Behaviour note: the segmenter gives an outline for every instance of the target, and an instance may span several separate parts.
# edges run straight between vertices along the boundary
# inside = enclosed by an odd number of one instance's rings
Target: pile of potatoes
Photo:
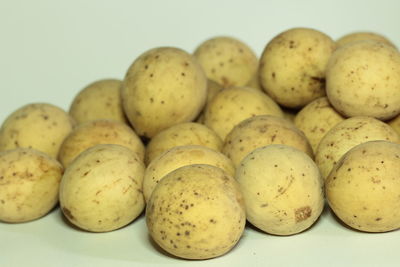
[[[400,65],[400,52],[388,39],[378,34],[365,32],[352,33],[335,41],[322,32],[307,28],[293,28],[281,33],[268,42],[260,58],[243,42],[231,37],[215,37],[200,44],[192,54],[176,47],[159,47],[143,52],[130,66],[123,80],[107,79],[94,82],[80,91],[72,101],[69,112],[47,103],[31,103],[19,108],[4,121],[0,129],[0,221],[11,223],[32,221],[45,215],[58,205],[70,223],[82,229],[93,232],[113,231],[129,224],[145,211],[147,228],[154,242],[171,255],[187,259],[207,259],[225,254],[238,243],[245,230],[246,221],[267,234],[286,236],[303,232],[317,221],[323,210],[326,202],[339,219],[352,228],[367,232],[385,232],[400,228]]]

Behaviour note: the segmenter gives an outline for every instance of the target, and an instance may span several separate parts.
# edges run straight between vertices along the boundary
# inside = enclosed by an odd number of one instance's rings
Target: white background
[[[89,83],[102,78],[123,78],[127,69],[136,57],[148,49],[160,46],[177,46],[191,53],[202,41],[217,35],[229,35],[240,39],[249,45],[259,56],[268,41],[280,32],[293,27],[309,27],[317,29],[336,39],[352,31],[368,30],[384,34],[400,48],[400,0],[367,1],[353,0],[319,1],[315,0],[293,1],[286,0],[260,1],[207,0],[191,1],[178,0],[162,1],[106,1],[82,0],[58,1],[0,0],[0,121],[4,120],[11,112],[25,104],[33,102],[48,102],[67,110],[75,94]],[[121,230],[104,234],[93,234],[76,230],[64,221],[59,211],[55,210],[49,215],[35,222],[13,225],[0,223],[0,266],[167,266],[400,266],[400,231],[378,234],[361,233],[344,227],[327,210],[314,227],[308,231],[291,237],[270,236],[249,228],[239,244],[233,251],[223,257],[206,261],[186,261],[174,259],[163,254],[152,245],[147,235],[143,217]]]

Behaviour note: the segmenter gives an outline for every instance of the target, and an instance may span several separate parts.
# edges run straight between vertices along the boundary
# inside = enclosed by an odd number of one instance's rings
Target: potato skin
[[[336,48],[336,44],[330,37],[319,31],[307,28],[293,28],[279,34],[270,41],[265,48],[260,59],[259,72],[260,81],[263,88],[271,98],[281,105],[288,108],[300,108],[317,98],[325,95],[325,74],[326,66],[331,55]]]
[[[322,177],[326,178],[334,166],[345,153],[353,147],[362,143],[375,140],[385,140],[397,143],[400,143],[400,137],[390,126],[385,123],[371,117],[361,116],[349,118],[339,123],[330,130],[321,140],[315,155],[315,160],[321,172]]]
[[[88,85],[79,92],[74,98],[69,110],[69,113],[74,120],[79,124],[89,121],[101,119],[107,119],[119,121],[125,123],[129,123],[123,111],[121,97],[121,91],[122,81],[117,79],[102,79],[94,82]]]
[[[14,223],[18,223],[30,221],[37,219],[47,214],[58,203],[58,198],[59,186],[63,172],[61,164],[48,155],[33,149],[23,148],[16,148],[16,149],[0,152],[0,221]]]
[[[196,49],[193,54],[199,62],[206,74],[207,78],[216,82],[225,88],[233,86],[244,86],[249,83],[251,79],[255,76],[257,69],[258,61],[256,55],[251,49],[251,48],[241,41],[235,38],[226,36],[219,36],[207,40],[200,44]]]
[[[138,154],[138,157],[143,161],[145,151],[143,143],[131,128],[125,124],[117,121],[109,120],[96,120],[94,121],[89,121],[78,126],[66,137],[60,149],[58,157],[63,166],[66,167],[81,153],[85,150],[99,144],[116,144],[125,146],[131,149]]]
[[[321,213],[324,205],[323,184],[318,168],[311,158],[301,151],[289,146],[276,144],[264,146],[253,151],[244,158],[237,170],[235,178],[238,182],[245,201],[247,217],[248,221],[261,230],[276,235],[290,235],[298,233],[310,227],[317,220]]]
[[[45,153],[55,158],[57,157],[61,144],[66,137],[72,130],[75,124],[67,112],[53,105],[45,103],[32,103],[21,107],[8,116],[8,117],[3,123],[0,129],[0,151],[18,148],[19,147],[32,148]]]
[[[298,129],[300,129],[305,135],[309,141],[312,147],[314,152],[315,152],[317,148],[320,141],[327,132],[337,124],[345,119],[343,116],[334,109],[327,98],[328,97],[321,97],[311,102],[302,109],[297,113],[294,119],[294,123]]]
[[[400,184],[399,171],[400,173],[400,145],[390,142],[381,140],[363,143],[354,147],[345,154],[335,166],[326,180],[326,194],[328,202],[333,211],[344,223],[353,228],[361,231],[372,232],[383,232],[400,229],[400,204],[399,200]]]
[[[166,151],[153,160],[147,167],[145,172],[143,184],[143,190],[146,201],[148,201],[156,185],[170,172],[183,166],[195,164],[208,164],[223,169],[229,175],[234,176],[235,172],[235,167],[230,159],[221,153],[206,147],[197,145],[188,145],[186,146],[180,146],[174,147]]]
[[[201,67],[195,59],[189,54],[181,49],[169,47],[160,47],[149,50],[138,57],[129,68],[125,76],[122,87],[122,98],[124,110],[131,124],[139,135],[151,138],[160,131],[175,124],[194,120],[200,112],[205,104],[207,96],[207,79]]]
[[[79,156],[66,170],[60,186],[60,207],[67,219],[72,223],[82,229],[94,232],[102,232],[111,231],[123,227],[132,221],[140,215],[144,208],[145,204],[142,191],[142,186],[144,171],[144,165],[135,152],[123,146],[107,144],[101,144],[88,149]]]
[[[335,109],[347,117],[360,116],[369,116],[384,120],[390,119],[396,116],[400,111],[400,53],[394,48],[380,42],[372,41],[360,41],[344,46],[333,53],[330,59],[327,67],[326,78],[327,82],[326,87],[327,97]]]
[[[295,127],[293,123],[286,119],[267,115],[260,115],[245,120],[238,124],[228,135],[225,140],[222,151],[226,156],[230,158],[236,167],[238,167],[245,156],[249,153],[257,148],[273,144],[285,144],[296,148],[306,153],[311,157],[313,157],[313,151],[307,139],[303,133]]]
[[[238,124],[245,119],[258,115],[274,115],[280,117],[284,117],[281,108],[266,94],[255,89],[247,87],[230,87],[219,92],[207,106],[205,111],[204,124],[214,130],[219,135],[222,140],[224,140],[227,134]]]
[[[396,47],[389,39],[382,35],[377,33],[371,32],[354,32],[345,35],[340,38],[336,41],[338,47],[341,47],[346,45],[352,43],[360,41],[371,40],[378,41],[390,46],[397,48]]]
[[[201,145],[215,150],[220,151],[222,147],[222,141],[218,135],[211,129],[206,126],[199,123],[189,122],[187,123],[183,123],[177,124],[166,129],[160,132],[150,140],[146,147],[145,161],[147,165],[153,160],[165,151],[172,148],[177,146],[194,145]]]
[[[146,221],[149,232],[154,241],[167,252],[175,256],[187,259],[205,259],[217,257],[226,253],[238,242],[244,230],[246,220],[243,199],[235,180],[219,168],[208,165],[196,164],[180,168],[168,174],[156,187],[148,203],[146,210]]]

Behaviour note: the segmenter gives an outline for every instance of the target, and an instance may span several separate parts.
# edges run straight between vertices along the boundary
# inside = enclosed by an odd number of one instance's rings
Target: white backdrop
[[[31,102],[48,102],[67,109],[76,93],[89,83],[102,78],[123,78],[128,67],[139,54],[151,48],[159,46],[175,46],[191,52],[204,40],[217,35],[229,35],[240,39],[248,44],[259,56],[268,41],[280,32],[293,27],[309,27],[317,29],[336,39],[349,32],[362,30],[378,32],[386,36],[400,48],[400,0],[341,0],[331,1],[305,0],[301,1],[279,0],[266,1],[202,0],[197,1],[171,0],[160,1],[150,0],[135,1],[121,0],[71,0],[67,1],[51,0],[0,0],[0,121],[21,106]],[[67,225],[62,219],[59,212],[55,211],[41,220],[21,225],[0,224],[0,266],[134,266],[171,264],[197,266],[319,266],[399,266],[400,232],[396,232],[378,235],[361,233],[345,228],[327,213],[310,231],[291,237],[274,237],[249,229],[238,247],[231,253],[218,259],[204,262],[185,262],[166,257],[152,247],[147,238],[143,219],[128,227],[113,233],[96,235],[77,231]]]

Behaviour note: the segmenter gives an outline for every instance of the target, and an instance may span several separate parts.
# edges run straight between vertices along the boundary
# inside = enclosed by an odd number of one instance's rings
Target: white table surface
[[[400,1],[394,0],[369,1],[355,0],[319,1],[315,0],[295,1],[284,0],[270,1],[255,0],[251,1],[174,0],[166,1],[106,1],[84,0],[56,1],[0,0],[0,121],[4,120],[11,112],[25,104],[35,102],[48,102],[67,110],[75,94],[89,83],[102,78],[123,78],[126,70],[136,57],[148,49],[160,46],[177,46],[191,53],[202,41],[217,35],[229,35],[244,40],[259,56],[267,42],[280,32],[293,27],[311,27],[324,32],[335,39],[349,32],[363,30],[375,31],[385,35],[400,48]],[[361,233],[345,227],[326,209],[318,222],[309,230],[297,235],[286,237],[272,236],[247,227],[243,237],[231,252],[221,257],[205,261],[188,261],[172,258],[157,250],[148,237],[143,216],[125,228],[109,233],[97,234],[80,231],[70,226],[63,218],[59,210],[55,209],[48,215],[36,221],[20,224],[10,224],[0,223],[0,266],[188,266],[308,266],[400,266],[400,231],[378,234]]]

